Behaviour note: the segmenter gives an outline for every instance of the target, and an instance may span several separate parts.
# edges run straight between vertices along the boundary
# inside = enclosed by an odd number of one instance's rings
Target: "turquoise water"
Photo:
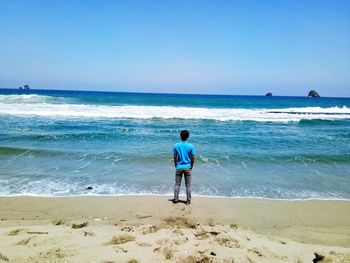
[[[174,172],[172,160],[172,147],[179,139],[179,131],[187,128],[190,132],[190,142],[196,146],[197,158],[193,174],[193,191],[194,195],[241,197],[256,197],[290,199],[320,198],[325,199],[350,199],[350,98],[261,97],[257,96],[224,96],[122,93],[36,90],[24,91],[2,89],[0,93],[0,195],[32,194],[38,195],[62,196],[91,194],[112,195],[135,194],[171,194],[173,190]],[[89,192],[85,189],[89,186],[94,187]]]

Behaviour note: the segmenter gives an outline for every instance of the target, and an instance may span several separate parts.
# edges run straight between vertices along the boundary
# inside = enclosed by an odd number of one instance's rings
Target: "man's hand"
[[[174,155],[174,165],[176,169],[176,165],[178,158],[178,156],[176,155]]]
[[[195,157],[193,156],[191,156],[191,169],[190,167],[191,171],[194,165],[195,159]]]

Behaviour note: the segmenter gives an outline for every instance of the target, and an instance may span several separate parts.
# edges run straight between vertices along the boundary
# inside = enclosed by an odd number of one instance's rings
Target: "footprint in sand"
[[[214,241],[223,246],[230,248],[240,248],[240,246],[239,241],[228,236],[226,236],[220,235],[214,239]]]
[[[184,263],[196,263],[200,262],[201,263],[212,263],[213,261],[212,259],[207,256],[192,256],[192,255],[181,259],[179,262]]]
[[[116,246],[115,252],[118,253],[126,253],[129,251],[123,248],[118,246],[117,248]]]
[[[28,261],[31,262],[51,262],[60,263],[67,262],[66,257],[69,255],[61,249],[59,248],[54,248],[56,249],[51,249],[47,251],[41,252],[36,256],[34,257],[30,257]]]
[[[115,245],[122,244],[134,241],[135,239],[135,237],[130,235],[124,234],[125,235],[117,236],[113,236],[111,240],[108,242],[104,244],[106,245]]]
[[[153,249],[153,252],[159,252],[160,251],[160,247],[157,247]]]
[[[173,241],[174,244],[177,245],[181,245],[187,243],[189,239],[186,237],[182,237],[178,238],[174,240]]]
[[[174,253],[173,249],[169,248],[170,247],[166,247],[162,249],[162,253],[167,260],[171,259],[173,256],[173,251]]]
[[[15,236],[20,234],[26,231],[24,230],[26,229],[13,229],[15,230],[11,230],[8,234],[10,236]]]
[[[251,253],[258,256],[259,257],[263,257],[264,255],[263,251],[259,248],[252,248],[248,249],[249,250],[247,251]]]
[[[85,237],[90,236],[91,237],[95,237],[95,234],[92,232],[87,231],[83,231]]]
[[[263,246],[262,248],[254,247],[255,248],[250,248],[248,249],[248,253],[253,256],[261,258],[267,258],[273,260],[278,260],[279,262],[283,262],[286,260],[289,262],[290,262],[288,257],[280,256],[273,253],[267,248]],[[284,258],[285,258],[287,259],[283,259]]]
[[[167,217],[169,218],[165,218],[163,221],[166,227],[179,228],[191,228],[195,229],[197,228],[199,224],[191,221],[185,217]]]
[[[17,243],[15,244],[18,245],[28,245],[31,240],[33,239],[33,237],[29,237],[29,238],[24,239],[20,241]]]
[[[236,224],[230,224],[229,227],[234,230],[238,229],[238,225]]]
[[[78,229],[86,227],[88,224],[88,222],[84,222],[80,224],[77,224],[73,223],[71,227],[73,229]]]
[[[198,240],[202,240],[209,239],[211,236],[208,232],[203,230],[200,230],[194,233],[194,234],[197,239]]]
[[[150,243],[146,242],[137,242],[136,244],[140,247],[152,247],[152,245]]]
[[[3,261],[9,261],[9,258],[4,255],[1,253],[0,254],[0,260]]]
[[[234,258],[227,258],[220,261],[223,263],[235,263]]]
[[[162,248],[160,247],[158,247],[153,250],[153,252],[161,252],[165,258],[166,259],[168,260],[174,257],[173,253],[175,251],[167,246]]]
[[[176,235],[179,235],[183,236],[184,235],[182,231],[178,229],[176,229],[171,232]]]
[[[57,226],[62,225],[63,225],[67,222],[65,220],[61,219],[55,219],[57,220],[53,220],[52,223],[52,224]]]
[[[142,234],[144,235],[154,233],[158,231],[160,229],[157,226],[153,225],[148,225],[141,228],[141,230]]]
[[[174,250],[170,248],[174,246],[173,241],[172,241],[169,239],[161,239],[157,241],[157,244],[162,246],[164,247],[155,247],[157,248],[153,249],[153,252],[161,252],[167,261],[168,260],[172,258],[173,258],[174,254]]]
[[[121,228],[121,231],[126,232],[134,232],[134,228],[131,226],[125,226]]]
[[[167,245],[172,247],[173,246],[177,245],[177,246],[187,243],[189,239],[186,237],[178,237],[180,238],[170,239],[161,239],[156,241],[157,244],[162,246]]]
[[[159,239],[161,240],[157,240],[156,243],[159,245],[166,245],[170,243],[172,241],[169,239]]]

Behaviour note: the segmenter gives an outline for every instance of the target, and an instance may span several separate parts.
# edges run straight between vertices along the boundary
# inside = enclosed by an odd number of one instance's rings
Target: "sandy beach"
[[[350,263],[350,0],[224,0],[218,1],[140,0],[70,1],[0,0],[0,263]]]
[[[182,203],[172,204],[167,196],[77,197],[37,197],[21,196],[17,197],[0,197],[0,262],[219,262],[350,262],[350,201],[324,201],[320,200],[298,201],[288,201],[257,199],[240,199],[195,197],[192,205],[188,206]]]

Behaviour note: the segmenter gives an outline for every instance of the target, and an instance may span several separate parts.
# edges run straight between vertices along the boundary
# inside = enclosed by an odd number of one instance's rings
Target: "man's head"
[[[183,130],[180,132],[180,136],[182,140],[182,141],[186,141],[187,140],[189,136],[189,132],[187,130]]]

